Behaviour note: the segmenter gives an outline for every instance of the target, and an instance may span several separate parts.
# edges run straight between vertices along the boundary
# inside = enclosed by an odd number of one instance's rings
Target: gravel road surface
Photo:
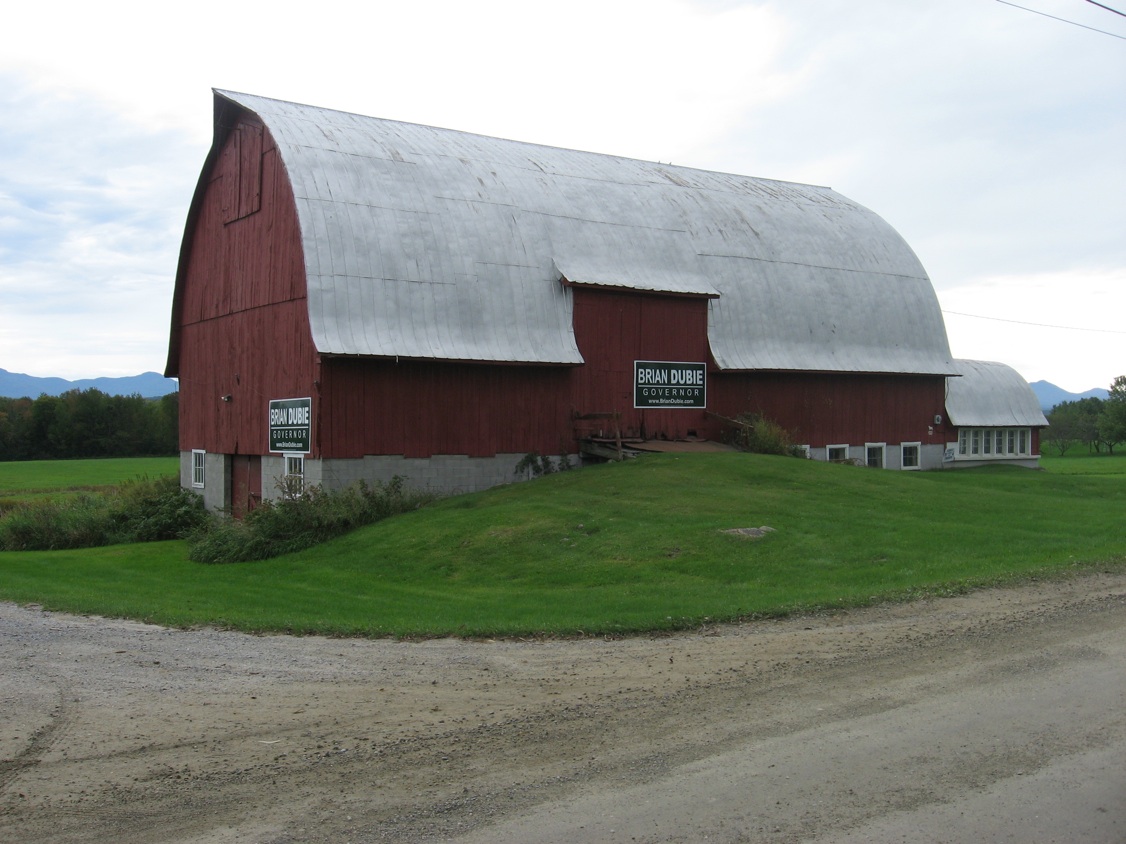
[[[0,842],[287,844],[291,842],[723,842],[1068,842],[1126,843],[1126,570],[1108,571],[949,598],[828,615],[709,628],[674,636],[540,641],[397,641],[251,636],[215,630],[178,631],[126,621],[71,616],[0,603]]]

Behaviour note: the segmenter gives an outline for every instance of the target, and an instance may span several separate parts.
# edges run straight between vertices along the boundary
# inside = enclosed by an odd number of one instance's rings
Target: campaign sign
[[[311,452],[311,398],[269,400],[269,452],[307,453]]]
[[[634,361],[634,408],[706,408],[706,363],[645,361]]]

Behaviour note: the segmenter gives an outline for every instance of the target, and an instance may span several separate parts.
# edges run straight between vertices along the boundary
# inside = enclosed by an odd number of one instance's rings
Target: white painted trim
[[[192,449],[191,478],[191,487],[198,489],[203,489],[206,485],[206,451],[201,449]],[[198,468],[196,455],[199,455]],[[197,482],[197,467],[199,479]]]
[[[864,444],[864,465],[868,466],[868,453],[869,449],[876,448],[880,449],[880,464],[878,468],[886,468],[886,442],[872,442]]]
[[[922,442],[905,442],[900,444],[900,468],[903,470],[920,470],[922,463]],[[904,448],[913,447],[916,449],[916,465],[912,466],[905,465],[904,454]]]

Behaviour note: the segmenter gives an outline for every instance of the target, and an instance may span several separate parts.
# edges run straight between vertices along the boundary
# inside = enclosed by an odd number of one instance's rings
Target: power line
[[[1112,8],[1103,4],[1099,3],[1094,0],[1085,0],[1087,2],[1118,15],[1126,17],[1126,13]]]
[[[1054,329],[1097,333],[1126,334],[1126,331],[1119,330],[1088,328],[1047,324],[1000,318],[958,312],[943,310],[942,313],[947,314],[978,319]]]
[[[996,0],[996,2],[1062,22],[1124,40],[1126,40],[1126,36],[1121,35],[1092,27],[1052,15],[1033,9],[1018,5],[1007,0]]]

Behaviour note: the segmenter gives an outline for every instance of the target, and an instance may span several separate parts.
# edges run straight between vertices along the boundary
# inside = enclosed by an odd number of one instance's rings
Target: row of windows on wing
[[[958,456],[977,457],[1000,457],[1030,455],[1030,428],[964,428],[959,431]]]
[[[903,443],[899,446],[900,452],[900,466],[905,469],[918,469],[920,465],[920,442]],[[885,468],[886,444],[865,444],[862,461],[864,465],[874,468]],[[827,461],[834,463],[856,463],[861,462],[850,454],[853,447],[847,445],[829,445],[827,449]]]

